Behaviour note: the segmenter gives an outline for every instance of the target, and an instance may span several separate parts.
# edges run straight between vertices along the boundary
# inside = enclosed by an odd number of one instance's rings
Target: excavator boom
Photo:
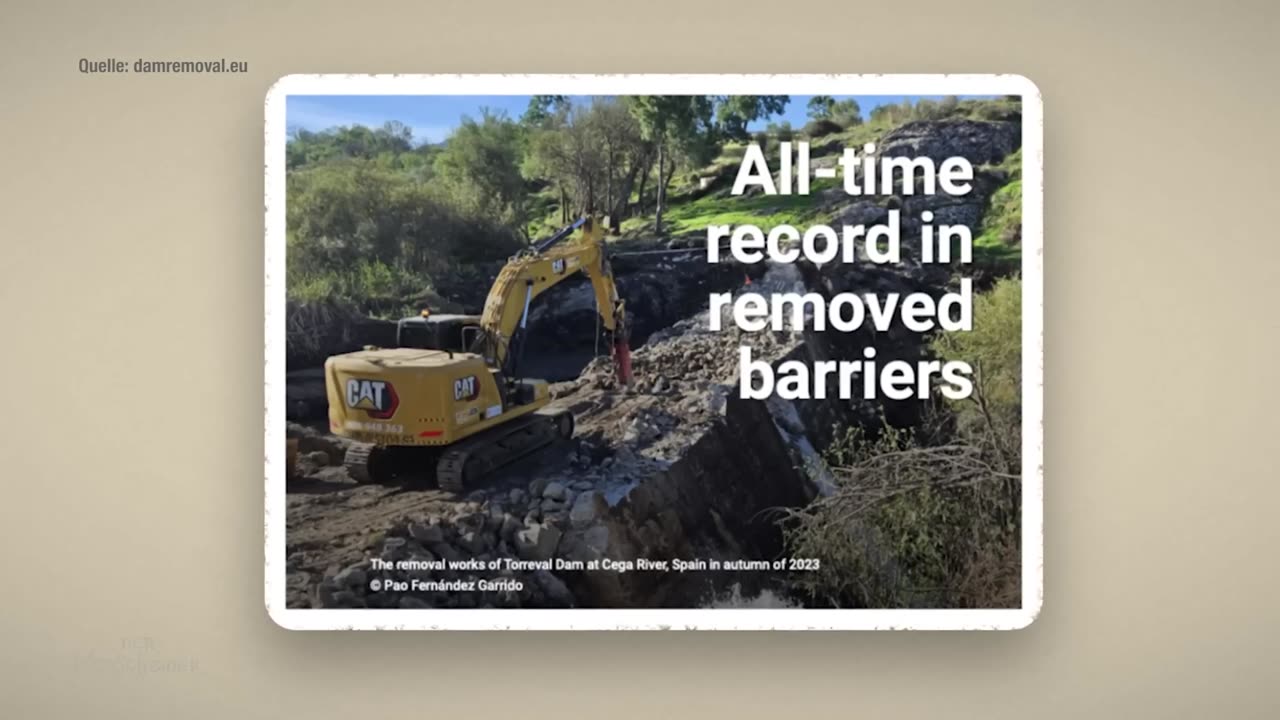
[[[522,254],[512,258],[499,274],[487,298],[481,319],[482,336],[479,349],[489,363],[514,374],[533,299],[579,272],[585,273],[592,285],[603,331],[609,336],[620,380],[626,383],[630,380],[628,336],[623,302],[619,296],[599,224],[590,218],[583,218]],[[582,232],[578,238],[570,238],[572,231],[581,228]]]

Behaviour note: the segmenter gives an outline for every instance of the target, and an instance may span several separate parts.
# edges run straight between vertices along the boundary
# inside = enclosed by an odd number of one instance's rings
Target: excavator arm
[[[481,319],[481,335],[474,346],[494,366],[514,375],[533,300],[546,291],[580,272],[585,273],[592,284],[602,329],[608,338],[619,379],[624,383],[630,383],[629,335],[623,302],[619,296],[606,252],[601,225],[591,218],[582,218],[541,243],[512,258],[498,275],[486,300]],[[570,235],[579,228],[582,232],[576,238]]]

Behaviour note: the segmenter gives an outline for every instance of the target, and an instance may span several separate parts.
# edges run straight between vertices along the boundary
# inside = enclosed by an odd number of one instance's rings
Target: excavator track
[[[574,430],[573,414],[566,409],[544,409],[499,426],[457,443],[447,449],[437,463],[436,476],[440,489],[460,494],[496,470],[553,443],[557,440],[571,438]]]
[[[362,484],[385,480],[378,475],[380,455],[385,451],[377,445],[364,443],[350,445],[344,456],[344,467],[353,479]]]

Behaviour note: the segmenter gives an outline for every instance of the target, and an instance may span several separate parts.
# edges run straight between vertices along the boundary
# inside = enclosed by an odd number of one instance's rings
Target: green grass
[[[1021,261],[1022,188],[1021,177],[1021,150],[1019,149],[993,169],[1003,173],[1007,181],[992,196],[974,239],[974,254],[977,259],[1005,264]]]
[[[689,201],[673,198],[663,217],[664,230],[672,235],[700,232],[710,225],[740,225],[749,224],[767,227],[788,224],[799,226],[824,221],[826,212],[815,196],[821,191],[838,187],[838,180],[822,179],[812,182],[809,195],[774,195],[732,196],[725,190]],[[654,219],[651,215],[629,219],[622,224],[624,236],[653,231]]]
[[[811,157],[820,157],[840,153],[846,148],[856,149],[861,155],[862,146],[867,143],[876,142],[898,124],[881,120],[873,122],[868,122],[848,128],[841,132],[810,140],[810,151]]]

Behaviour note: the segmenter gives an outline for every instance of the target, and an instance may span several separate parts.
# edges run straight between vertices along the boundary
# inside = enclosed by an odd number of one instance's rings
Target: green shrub
[[[874,435],[858,428],[845,432],[824,453],[835,478],[835,490],[804,508],[787,513],[783,526],[788,555],[820,559],[819,571],[798,573],[793,579],[811,604],[841,607],[936,607],[969,608],[1017,607],[1021,598],[1020,526],[1021,490],[1021,282],[1008,278],[975,298],[973,331],[941,334],[931,344],[939,359],[967,361],[975,370],[973,396],[963,400],[938,400],[919,429],[909,430],[883,425]]]
[[[288,287],[291,297],[317,299],[328,297],[348,300],[364,309],[390,309],[404,297],[438,285],[452,287],[474,280],[470,269],[477,265],[504,260],[524,245],[521,239],[497,220],[456,201],[446,187],[418,181],[412,174],[380,167],[376,162],[356,159],[313,165],[289,173],[287,193]]]
[[[290,299],[299,302],[337,301],[348,305],[364,313],[377,316],[396,316],[417,311],[418,300],[433,295],[433,283],[429,276],[389,265],[377,260],[358,260],[348,269],[333,268],[316,271],[292,269],[287,276],[287,292]]]
[[[1014,103],[1006,101],[990,101],[977,105],[974,111],[974,116],[979,119],[989,121],[997,121],[1008,122],[1017,121],[1021,115],[1020,103]]]
[[[789,122],[785,121],[781,123],[771,123],[767,126],[766,130],[769,136],[776,138],[781,142],[786,142],[792,140],[794,133],[792,126]]]
[[[823,118],[814,120],[806,124],[803,130],[804,134],[810,138],[821,138],[842,131],[843,127],[835,121],[830,119]]]
[[[1021,149],[1006,158],[997,168],[1006,178],[1006,183],[991,195],[977,231],[973,246],[978,253],[996,259],[1017,260],[1020,256],[1022,215]]]
[[[934,352],[941,359],[967,362],[973,367],[975,374],[975,392],[971,398],[950,402],[964,414],[993,413],[1010,420],[1021,412],[1022,291],[1021,278],[1011,277],[998,280],[990,290],[974,297],[973,328],[970,332],[949,332],[938,334],[931,345]]]

